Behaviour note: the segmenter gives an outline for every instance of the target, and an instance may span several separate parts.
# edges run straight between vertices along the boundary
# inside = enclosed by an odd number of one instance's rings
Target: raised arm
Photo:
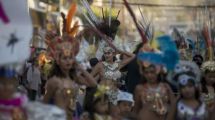
[[[79,83],[85,85],[89,87],[94,87],[98,84],[97,83],[93,76],[90,74],[85,70],[78,64],[76,66],[77,73],[76,71],[77,81]]]
[[[91,74],[90,74],[79,65],[77,66],[79,66],[78,69],[77,74],[77,78],[78,82],[85,85],[89,87],[95,87],[97,84],[96,80],[95,80]]]
[[[119,68],[120,70],[122,68],[131,62],[135,57],[135,55],[131,53],[119,50],[117,50],[119,53],[126,56],[126,58],[121,61]]]
[[[91,73],[92,77],[94,77],[97,82],[102,76],[102,66],[103,66],[101,62],[100,62],[93,68]]]

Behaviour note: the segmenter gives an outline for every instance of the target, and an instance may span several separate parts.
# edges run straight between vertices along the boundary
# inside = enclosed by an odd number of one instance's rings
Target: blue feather
[[[177,49],[177,48],[174,41],[172,41],[172,40],[169,36],[165,35],[166,36],[162,36],[157,38],[159,46],[159,48],[161,52],[162,53],[147,52],[143,52],[138,54],[138,58],[143,61],[147,61],[152,63],[155,64],[165,65],[167,69],[172,70],[173,70],[176,64],[178,63],[179,59],[179,55]]]

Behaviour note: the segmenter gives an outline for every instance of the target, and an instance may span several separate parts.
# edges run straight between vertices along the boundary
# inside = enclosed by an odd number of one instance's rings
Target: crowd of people
[[[80,50],[80,40],[85,32],[85,29],[81,32],[78,31],[78,21],[73,25],[70,24],[75,13],[77,5],[72,3],[68,15],[61,13],[63,24],[62,31],[57,28],[53,29],[47,29],[44,40],[47,44],[47,48],[38,54],[28,57],[28,51],[19,50],[27,56],[21,61],[16,61],[8,64],[0,62],[0,120],[215,120],[215,87],[215,69],[214,52],[212,49],[212,55],[206,55],[211,53],[210,44],[207,52],[203,55],[199,54],[192,55],[193,59],[187,60],[181,53],[181,49],[190,49],[184,43],[176,43],[184,40],[173,40],[171,36],[165,35],[158,36],[154,41],[150,40],[146,35],[146,31],[137,24],[137,29],[140,33],[142,39],[141,43],[137,45],[135,51],[126,52],[119,49],[112,43],[115,37],[120,21],[116,18],[109,22],[114,24],[108,24],[108,19],[98,20],[88,6],[87,1],[82,0],[92,20],[91,27],[85,28],[89,31],[100,38],[103,43],[102,58],[93,57],[88,60],[88,67],[84,67],[84,65],[75,59]],[[0,58],[7,57],[13,59],[15,58],[5,55]],[[17,66],[22,66],[22,69],[17,69]],[[21,47],[30,48],[30,45]],[[86,19],[90,17],[85,14]],[[129,11],[129,4],[127,6]],[[182,37],[177,39],[183,39]]]

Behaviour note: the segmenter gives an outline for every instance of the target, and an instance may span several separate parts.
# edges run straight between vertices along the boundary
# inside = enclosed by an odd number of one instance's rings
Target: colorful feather
[[[78,31],[79,25],[77,24],[79,24],[77,20],[74,25],[70,30],[69,35],[74,37],[77,33]]]
[[[66,22],[66,32],[69,33],[70,32],[71,22],[72,24],[72,19],[76,12],[77,5],[76,4],[72,4],[70,7],[70,8],[67,15]]]
[[[61,16],[63,20],[63,26],[62,33],[66,32],[66,20],[65,15],[62,11],[61,14]]]
[[[158,64],[166,66],[167,69],[172,70],[173,70],[175,66],[178,62],[179,60],[179,56],[176,46],[174,42],[170,37],[165,35],[165,36],[158,37],[157,40],[161,53],[149,52],[143,52],[138,54],[138,58],[143,61],[147,61],[152,63],[154,64]]]
[[[130,4],[126,1],[128,0],[123,0],[125,5],[129,12],[135,24],[136,28],[137,28],[139,33],[141,36],[143,43],[146,43],[147,42],[147,38],[145,34],[138,24],[137,20],[134,13],[129,5]]]
[[[208,56],[206,56],[210,59],[208,60],[213,60],[213,54],[212,41],[210,36],[209,29],[207,25],[205,25],[203,29],[203,35],[205,39],[205,42],[207,46],[207,50]]]

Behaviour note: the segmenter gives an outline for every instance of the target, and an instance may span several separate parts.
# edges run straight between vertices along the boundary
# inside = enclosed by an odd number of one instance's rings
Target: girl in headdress
[[[140,68],[142,72],[141,72],[144,77],[145,77],[146,81],[145,81],[140,84],[136,86],[135,93],[134,92],[135,98],[134,96],[135,101],[134,112],[136,112],[139,120],[165,120],[165,118],[168,112],[168,106],[173,102],[174,96],[174,95],[171,89],[168,84],[164,83],[162,83],[159,79],[158,74],[159,76],[159,70],[155,65],[151,64],[150,64],[146,66],[144,64],[146,63],[142,63]]]
[[[201,84],[202,82],[201,87],[202,95],[203,99],[206,104],[209,111],[212,112],[213,108],[214,110],[215,94],[215,62],[213,61],[208,61],[204,63],[203,62],[202,69],[202,79]]]
[[[77,38],[76,38],[78,28],[77,21],[74,25],[73,28],[70,28],[72,17],[74,14],[76,10],[76,4],[72,4],[66,19],[63,13],[61,14],[63,18],[63,35],[61,36],[55,36],[51,38],[47,41],[50,50],[55,60],[52,76],[47,82],[46,85],[46,92],[44,96],[44,102],[56,105],[66,111],[68,120],[72,120],[75,109],[76,108],[77,96],[79,88],[79,84],[82,84],[88,86],[92,86],[92,87],[96,86],[96,83],[91,75],[87,72],[76,62],[75,57],[77,54],[79,50],[79,43]]]
[[[171,106],[171,111],[168,116],[168,120],[208,120],[208,111],[207,111],[205,103],[201,100],[200,89],[199,91],[200,73],[197,65],[191,62],[185,62],[184,60],[184,62],[177,65],[171,78],[171,80],[173,84],[177,84],[179,91],[179,95],[177,100],[174,105],[175,106]]]
[[[138,55],[139,62],[140,72],[145,81],[143,81],[138,85],[137,85],[135,90],[134,97],[135,101],[134,112],[136,112],[138,116],[138,119],[143,120],[165,120],[167,115],[169,111],[169,107],[173,103],[174,99],[174,95],[170,87],[167,83],[163,83],[159,77],[161,73],[161,68],[162,70],[165,65],[166,68],[171,69],[174,67],[177,62],[178,56],[175,44],[170,38],[169,36],[162,36],[157,38],[157,40],[160,44],[159,43],[160,50],[158,49],[153,48],[152,45],[148,44],[148,43],[144,45],[141,49],[141,51]]]
[[[84,113],[88,115],[86,115],[84,120],[113,120],[113,119],[110,115],[110,102],[108,98],[107,92],[110,88],[108,86],[100,85],[102,86],[98,86],[98,87],[91,90],[86,102],[86,109],[87,113]]]

